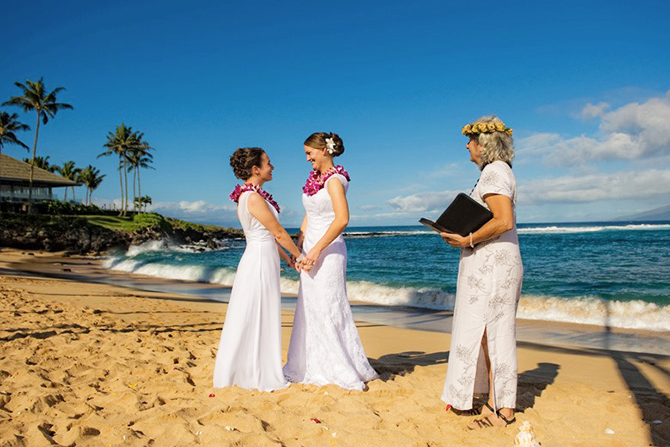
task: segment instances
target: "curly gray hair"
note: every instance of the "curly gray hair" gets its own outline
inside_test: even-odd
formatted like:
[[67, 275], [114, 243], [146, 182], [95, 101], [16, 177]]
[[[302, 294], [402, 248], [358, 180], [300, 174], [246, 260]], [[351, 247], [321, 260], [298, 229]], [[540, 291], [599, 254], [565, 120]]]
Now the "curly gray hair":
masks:
[[[489, 133], [481, 133], [476, 136], [478, 143], [483, 147], [480, 156], [481, 160], [480, 169], [482, 169], [488, 164], [498, 160], [503, 161], [511, 167], [514, 154], [513, 141], [512, 136], [505, 132], [496, 131]], [[503, 123], [496, 115], [491, 116], [484, 116], [474, 121], [477, 123]]]

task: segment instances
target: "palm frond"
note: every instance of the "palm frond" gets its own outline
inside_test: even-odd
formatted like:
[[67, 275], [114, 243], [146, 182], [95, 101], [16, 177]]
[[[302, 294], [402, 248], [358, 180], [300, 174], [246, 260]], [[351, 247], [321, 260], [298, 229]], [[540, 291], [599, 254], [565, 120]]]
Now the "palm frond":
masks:
[[6, 112], [0, 112], [0, 149], [6, 144], [12, 144], [20, 146], [28, 150], [28, 146], [18, 139], [15, 132], [20, 131], [25, 131], [30, 129], [29, 126], [18, 121], [18, 115], [15, 113], [10, 114]]

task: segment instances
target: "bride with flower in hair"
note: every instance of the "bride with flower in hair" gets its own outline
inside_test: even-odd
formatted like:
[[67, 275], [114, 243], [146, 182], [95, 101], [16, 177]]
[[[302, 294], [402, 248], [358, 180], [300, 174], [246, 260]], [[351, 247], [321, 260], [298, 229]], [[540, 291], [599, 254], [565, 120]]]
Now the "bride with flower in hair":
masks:
[[365, 383], [378, 377], [366, 356], [352, 314], [346, 290], [346, 274], [347, 250], [342, 233], [350, 220], [346, 195], [351, 177], [342, 166], [335, 166], [333, 159], [345, 152], [342, 140], [337, 134], [319, 132], [311, 135], [304, 141], [304, 149], [307, 160], [313, 168], [303, 189], [302, 200], [306, 213], [300, 229], [297, 245], [303, 249], [304, 259], [298, 261], [298, 270], [301, 270], [299, 291], [287, 361], [283, 373], [291, 382], [308, 383], [318, 385], [335, 384], [345, 389], [362, 390], [366, 387]]

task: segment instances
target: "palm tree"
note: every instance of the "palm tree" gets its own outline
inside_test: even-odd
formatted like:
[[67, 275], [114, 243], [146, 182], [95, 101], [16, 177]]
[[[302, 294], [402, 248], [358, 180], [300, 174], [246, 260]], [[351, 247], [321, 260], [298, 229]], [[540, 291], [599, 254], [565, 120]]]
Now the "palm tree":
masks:
[[144, 205], [145, 208], [147, 204], [152, 204], [152, 198], [149, 196], [143, 196], [139, 197], [135, 197], [135, 203], [138, 208], [139, 208], [141, 212]]
[[[153, 155], [148, 152], [153, 149], [149, 144], [143, 141], [143, 133], [139, 133], [137, 136], [139, 141], [139, 145], [128, 153], [128, 164], [129, 162], [128, 170], [133, 172], [133, 191], [134, 199], [141, 197], [140, 168], [147, 168], [154, 169], [149, 164], [153, 162]], [[135, 209], [137, 209], [137, 200], [134, 200]], [[137, 192], [135, 188], [137, 182]], [[141, 213], [141, 205], [139, 208]]]
[[92, 193], [101, 183], [103, 179], [106, 175], [100, 175], [100, 171], [96, 168], [91, 165], [89, 165], [82, 170], [79, 177], [81, 182], [86, 186], [87, 190], [87, 194], [85, 203], [90, 206], [91, 200]]
[[[121, 198], [122, 202], [120, 215], [124, 217], [127, 213], [127, 176], [129, 156], [131, 152], [142, 146], [141, 139], [142, 134], [137, 132], [132, 132], [132, 127], [123, 124], [117, 126], [114, 132], [109, 132], [107, 136], [107, 142], [102, 146], [108, 149], [97, 156], [98, 158], [115, 154], [119, 156], [119, 169], [121, 193]], [[125, 187], [125, 195], [124, 192], [124, 185]]]
[[[68, 161], [64, 162], [62, 166], [56, 166], [55, 169], [61, 176], [69, 180], [75, 181], [79, 181], [79, 174], [81, 173], [81, 169], [75, 167], [75, 161]], [[72, 187], [73, 200], [76, 200], [74, 186]], [[67, 202], [67, 189], [66, 187], [64, 197], [64, 201]]]
[[61, 91], [66, 90], [62, 87], [58, 87], [49, 93], [47, 93], [42, 77], [37, 83], [27, 80], [25, 85], [19, 82], [15, 82], [15, 85], [23, 91], [23, 95], [13, 97], [2, 105], [13, 105], [23, 108], [24, 112], [36, 111], [37, 121], [31, 166], [29, 186], [29, 212], [32, 211], [32, 199], [34, 170], [38, 137], [39, 132], [40, 120], [46, 125], [51, 117], [52, 119], [60, 109], [74, 109], [70, 104], [57, 102], [57, 94]]
[[[51, 157], [49, 156], [44, 157], [38, 156], [35, 159], [35, 167], [51, 172], [56, 172], [58, 166], [50, 165], [49, 158]], [[32, 159], [28, 158], [24, 158], [23, 162], [30, 163]]]
[[151, 205], [152, 203], [152, 199], [151, 197], [147, 195], [142, 197], [142, 202], [144, 206], [146, 212], [146, 205]]
[[[2, 149], [5, 144], [12, 144], [17, 145], [29, 150], [29, 147], [18, 139], [14, 132], [29, 130], [29, 126], [19, 122], [17, 114], [10, 114], [6, 112], [0, 112], [0, 156], [2, 153]], [[0, 158], [0, 175], [2, 165], [1, 156]]]

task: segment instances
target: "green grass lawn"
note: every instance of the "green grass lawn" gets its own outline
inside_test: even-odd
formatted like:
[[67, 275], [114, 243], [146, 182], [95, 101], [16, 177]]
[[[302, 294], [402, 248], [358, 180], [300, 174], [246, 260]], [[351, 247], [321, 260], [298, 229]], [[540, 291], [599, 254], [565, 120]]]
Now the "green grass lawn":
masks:
[[171, 224], [173, 228], [177, 228], [185, 230], [189, 229], [193, 229], [197, 231], [216, 231], [223, 230], [223, 228], [218, 226], [213, 225], [209, 225], [199, 224], [168, 217], [165, 219]]
[[149, 227], [159, 227], [170, 235], [175, 229], [188, 230], [194, 230], [199, 232], [212, 231], [227, 231], [235, 235], [240, 235], [242, 231], [231, 228], [226, 229], [213, 225], [206, 225], [189, 222], [171, 218], [165, 218], [159, 214], [151, 213], [145, 213], [132, 217], [124, 217], [101, 215], [85, 215], [77, 216], [87, 220], [89, 223], [113, 230], [122, 231], [136, 231], [142, 228]]
[[86, 219], [89, 223], [103, 227], [113, 230], [117, 230], [130, 231], [134, 229], [135, 225], [132, 217], [103, 216], [99, 215], [91, 215], [87, 216], [86, 215], [82, 216], [77, 216]]

